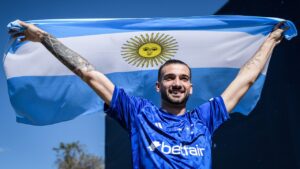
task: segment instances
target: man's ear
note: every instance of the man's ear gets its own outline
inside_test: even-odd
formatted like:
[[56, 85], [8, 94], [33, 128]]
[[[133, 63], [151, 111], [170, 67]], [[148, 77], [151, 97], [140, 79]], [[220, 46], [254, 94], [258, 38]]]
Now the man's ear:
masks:
[[160, 84], [157, 80], [156, 85], [156, 91], [159, 92], [160, 92]]
[[191, 95], [193, 92], [193, 85], [191, 83], [191, 86], [189, 94]]

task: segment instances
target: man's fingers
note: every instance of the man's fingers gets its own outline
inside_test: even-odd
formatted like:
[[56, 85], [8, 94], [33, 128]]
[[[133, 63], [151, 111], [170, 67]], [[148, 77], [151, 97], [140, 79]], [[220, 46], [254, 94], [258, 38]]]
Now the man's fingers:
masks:
[[17, 32], [17, 30], [11, 29], [7, 32], [10, 34], [13, 34]]
[[26, 41], [28, 39], [25, 37], [21, 38], [20, 37], [19, 41], [22, 42]]
[[24, 32], [20, 32], [22, 33], [17, 33], [13, 35], [13, 38], [16, 38], [20, 36], [25, 36]]
[[29, 24], [27, 24], [27, 23], [20, 20], [18, 20], [18, 23], [22, 26], [26, 28], [28, 28]]
[[277, 30], [278, 29], [285, 24], [286, 21], [283, 21], [279, 22], [279, 23], [275, 25], [274, 30]]
[[283, 25], [287, 22], [286, 21], [282, 21], [277, 24], [275, 26], [273, 30], [274, 31], [278, 29], [284, 30], [283, 31], [283, 32], [289, 29], [291, 27]]
[[288, 26], [286, 26], [280, 29], [284, 30], [282, 31], [286, 31], [291, 27]]

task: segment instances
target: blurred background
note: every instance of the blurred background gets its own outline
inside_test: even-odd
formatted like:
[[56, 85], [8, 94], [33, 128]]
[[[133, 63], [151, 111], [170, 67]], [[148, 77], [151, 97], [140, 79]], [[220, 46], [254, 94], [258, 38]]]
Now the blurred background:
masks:
[[[297, 37], [290, 41], [283, 41], [275, 50], [269, 66], [269, 70], [261, 98], [257, 106], [250, 116], [245, 117], [237, 113], [231, 115], [231, 119], [219, 128], [213, 139], [213, 169], [300, 169], [300, 111], [298, 110], [300, 90], [300, 78], [299, 53], [300, 41]], [[90, 160], [96, 158], [108, 169], [131, 168], [130, 145], [127, 134], [113, 121], [101, 113], [83, 116], [71, 121], [47, 126], [33, 126], [16, 123], [15, 116], [8, 97], [6, 80], [3, 65], [1, 63], [0, 75], [0, 169], [53, 169], [59, 167], [59, 159], [64, 156], [60, 154], [69, 148], [84, 151]], [[187, 1], [177, 0], [154, 0], [150, 1], [136, 0], [88, 0], [62, 1], [30, 0], [24, 1], [1, 1], [0, 22], [0, 50], [3, 54], [8, 40], [6, 25], [16, 19], [26, 20], [64, 18], [109, 18], [138, 17], [172, 17], [210, 15], [214, 14], [223, 15], [246, 15], [279, 17], [293, 21], [299, 30], [300, 20], [300, 0], [191, 0]]]

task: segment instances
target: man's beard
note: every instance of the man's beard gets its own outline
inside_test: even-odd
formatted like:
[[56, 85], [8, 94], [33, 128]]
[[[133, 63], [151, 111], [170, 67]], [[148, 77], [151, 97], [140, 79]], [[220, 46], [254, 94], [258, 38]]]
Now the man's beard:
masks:
[[[170, 98], [172, 97], [168, 95], [167, 91], [163, 90], [165, 91], [161, 91], [161, 96], [162, 100], [163, 100], [171, 104], [176, 105], [185, 105], [188, 100], [189, 96], [189, 93], [187, 92], [184, 93], [184, 97], [183, 98], [179, 100], [172, 98]], [[170, 92], [169, 94], [171, 95]]]

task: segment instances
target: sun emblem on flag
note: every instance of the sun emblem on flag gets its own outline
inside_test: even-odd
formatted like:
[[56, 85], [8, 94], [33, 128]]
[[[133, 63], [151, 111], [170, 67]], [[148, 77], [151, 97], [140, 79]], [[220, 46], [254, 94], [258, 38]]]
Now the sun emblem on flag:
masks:
[[162, 33], [144, 33], [146, 34], [141, 34], [133, 37], [128, 40], [123, 44], [121, 54], [125, 60], [127, 62], [137, 67], [147, 67], [151, 66], [151, 67], [159, 65], [170, 59], [175, 55], [178, 49], [178, 45], [176, 41], [172, 36]]

